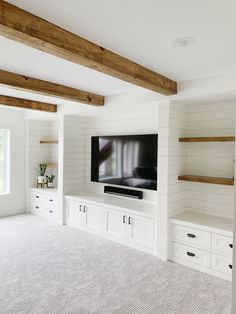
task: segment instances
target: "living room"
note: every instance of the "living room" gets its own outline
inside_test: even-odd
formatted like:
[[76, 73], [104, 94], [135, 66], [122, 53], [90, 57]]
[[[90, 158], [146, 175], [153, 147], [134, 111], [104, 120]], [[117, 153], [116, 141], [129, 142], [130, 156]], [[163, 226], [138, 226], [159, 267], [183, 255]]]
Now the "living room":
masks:
[[207, 1], [203, 7], [198, 2], [182, 0], [180, 4], [161, 1], [104, 1], [100, 3], [92, 1], [11, 1], [0, 1], [0, 63], [0, 239], [1, 260], [0, 265], [0, 313], [203, 313], [234, 313], [234, 287], [233, 252], [235, 193], [234, 189], [235, 155], [236, 83], [235, 45], [232, 40], [235, 26], [233, 1], [226, 4]]

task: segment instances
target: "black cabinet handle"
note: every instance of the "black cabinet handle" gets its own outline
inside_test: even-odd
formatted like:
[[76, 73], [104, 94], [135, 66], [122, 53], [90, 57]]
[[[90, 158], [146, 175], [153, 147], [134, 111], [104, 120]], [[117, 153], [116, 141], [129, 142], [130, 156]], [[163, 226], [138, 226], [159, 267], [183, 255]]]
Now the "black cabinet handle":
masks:
[[123, 215], [123, 223], [126, 224], [126, 215]]
[[228, 268], [232, 269], [232, 265], [231, 264], [227, 266], [230, 267]]
[[39, 198], [39, 196], [36, 196], [36, 198]]
[[49, 202], [53, 202], [53, 199], [50, 199]]
[[53, 213], [53, 210], [49, 210], [49, 213]]
[[128, 224], [131, 225], [132, 223], [132, 218], [130, 216], [128, 219]]
[[82, 205], [79, 206], [79, 211], [82, 212]]
[[196, 235], [188, 233], [187, 232], [187, 236], [190, 238], [195, 238], [196, 236]]
[[85, 206], [83, 206], [83, 212], [86, 213], [87, 211], [87, 207]]
[[39, 206], [36, 206], [36, 209], [39, 209]]
[[187, 255], [193, 257], [195, 256], [195, 254], [190, 252], [187, 252]]
[[229, 247], [232, 248], [233, 248], [233, 244], [229, 244]]

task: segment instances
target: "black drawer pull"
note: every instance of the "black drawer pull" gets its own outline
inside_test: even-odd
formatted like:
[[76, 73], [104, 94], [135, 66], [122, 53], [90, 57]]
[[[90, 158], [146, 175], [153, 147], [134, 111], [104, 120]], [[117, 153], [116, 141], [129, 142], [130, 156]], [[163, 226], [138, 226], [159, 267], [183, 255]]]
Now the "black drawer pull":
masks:
[[39, 209], [39, 206], [36, 206], [36, 209]]
[[39, 196], [36, 196], [36, 198], [39, 198]]
[[230, 267], [228, 268], [232, 269], [232, 265], [231, 264], [227, 266]]
[[128, 219], [128, 224], [131, 225], [132, 223], [132, 218], [130, 216]]
[[123, 222], [125, 225], [126, 221], [126, 215], [123, 215]]
[[190, 238], [195, 238], [196, 236], [196, 235], [188, 233], [187, 232], [187, 236]]
[[229, 247], [232, 248], [233, 248], [233, 244], [229, 244]]
[[53, 199], [49, 199], [49, 202], [53, 202]]
[[195, 256], [195, 254], [190, 252], [187, 252], [187, 255], [193, 257]]
[[49, 213], [53, 213], [53, 210], [49, 210]]

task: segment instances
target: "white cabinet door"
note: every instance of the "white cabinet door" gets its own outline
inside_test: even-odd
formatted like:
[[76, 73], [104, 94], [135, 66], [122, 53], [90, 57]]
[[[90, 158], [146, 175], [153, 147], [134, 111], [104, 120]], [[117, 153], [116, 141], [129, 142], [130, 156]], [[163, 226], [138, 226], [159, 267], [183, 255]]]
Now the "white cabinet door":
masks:
[[82, 204], [79, 203], [79, 202], [72, 200], [68, 200], [67, 203], [67, 223], [70, 224], [76, 225], [81, 224], [82, 212]]
[[131, 214], [133, 215], [128, 215], [128, 223], [129, 235], [129, 239], [133, 244], [144, 247], [154, 249], [155, 245], [155, 219]]
[[86, 227], [97, 231], [101, 231], [102, 227], [102, 209], [99, 207], [94, 205], [88, 204], [83, 204], [83, 223]]
[[105, 209], [105, 231], [107, 235], [112, 237], [120, 239], [124, 239], [126, 238], [127, 222], [127, 215], [121, 212], [110, 209]]

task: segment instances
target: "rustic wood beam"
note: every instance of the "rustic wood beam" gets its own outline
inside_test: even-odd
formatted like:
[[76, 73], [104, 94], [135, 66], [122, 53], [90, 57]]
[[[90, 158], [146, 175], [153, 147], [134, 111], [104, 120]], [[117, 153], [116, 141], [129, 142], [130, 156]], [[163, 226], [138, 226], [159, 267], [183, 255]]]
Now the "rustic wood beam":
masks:
[[0, 35], [1, 35], [48, 53], [87, 67], [128, 82], [165, 95], [177, 94], [177, 83], [170, 79], [147, 68], [91, 42], [30, 13], [6, 2], [0, 0]]
[[12, 97], [8, 96], [0, 95], [0, 105], [15, 107], [22, 108], [37, 110], [49, 112], [53, 113], [57, 112], [57, 105], [51, 104], [35, 101], [24, 99]]
[[22, 90], [33, 92], [49, 96], [54, 96], [60, 98], [79, 102], [91, 105], [100, 106], [104, 106], [104, 97], [99, 95], [87, 92], [73, 88], [58, 84], [42, 80], [37, 79], [19, 74], [2, 70], [0, 70], [0, 85], [3, 85], [16, 88]]

